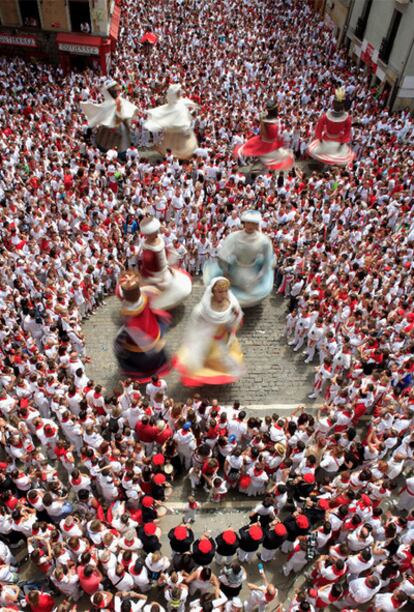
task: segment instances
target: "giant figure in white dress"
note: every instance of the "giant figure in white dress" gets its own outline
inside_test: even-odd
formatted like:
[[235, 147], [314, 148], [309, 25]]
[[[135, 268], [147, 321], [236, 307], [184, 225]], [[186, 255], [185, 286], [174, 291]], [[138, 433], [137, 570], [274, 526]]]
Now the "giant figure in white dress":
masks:
[[190, 99], [182, 97], [182, 89], [180, 84], [174, 84], [169, 86], [167, 93], [167, 103], [163, 105], [156, 107], [148, 111], [148, 117], [144, 124], [144, 128], [153, 133], [162, 133], [161, 141], [157, 144], [157, 148], [164, 156], [169, 149], [175, 157], [179, 159], [190, 159], [198, 145], [196, 136], [192, 127], [193, 123], [193, 118], [190, 111], [198, 108], [197, 104]]
[[96, 139], [98, 146], [106, 150], [113, 148], [119, 152], [123, 152], [127, 150], [131, 143], [131, 139], [129, 126], [129, 122], [138, 110], [138, 107], [120, 96], [120, 86], [112, 79], [108, 79], [101, 91], [105, 101], [100, 103], [90, 102], [82, 102], [80, 105], [87, 118], [89, 128], [98, 128]]

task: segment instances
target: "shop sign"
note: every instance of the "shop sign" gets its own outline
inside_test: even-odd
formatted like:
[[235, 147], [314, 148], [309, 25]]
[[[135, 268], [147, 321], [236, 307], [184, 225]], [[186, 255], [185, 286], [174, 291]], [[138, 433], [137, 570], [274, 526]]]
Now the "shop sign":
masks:
[[75, 54], [86, 55], [99, 55], [99, 48], [91, 46], [66, 43], [58, 43], [58, 47], [60, 51], [64, 51]]
[[15, 36], [3, 33], [0, 33], [0, 44], [7, 45], [18, 46], [35, 47], [37, 46], [37, 42], [36, 38], [29, 36]]

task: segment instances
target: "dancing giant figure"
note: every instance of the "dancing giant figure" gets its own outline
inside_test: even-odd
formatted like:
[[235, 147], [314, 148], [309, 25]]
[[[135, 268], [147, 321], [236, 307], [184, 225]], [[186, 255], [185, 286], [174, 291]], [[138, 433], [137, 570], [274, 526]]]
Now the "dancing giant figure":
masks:
[[241, 158], [250, 157], [257, 158], [265, 169], [276, 171], [289, 170], [294, 164], [294, 156], [292, 150], [284, 148], [284, 140], [280, 128], [280, 124], [277, 116], [278, 112], [274, 101], [270, 100], [267, 105], [267, 113], [260, 116], [260, 134], [249, 139], [244, 143], [235, 147], [233, 152], [236, 157]]
[[162, 138], [156, 148], [164, 155], [170, 150], [175, 157], [179, 159], [190, 159], [197, 146], [197, 139], [192, 128], [193, 120], [190, 110], [198, 108], [197, 104], [190, 99], [182, 97], [182, 89], [180, 84], [169, 85], [167, 93], [167, 103], [148, 111], [148, 117], [144, 124], [144, 128], [152, 132], [158, 133], [162, 131]]
[[117, 289], [117, 295], [122, 301], [121, 315], [123, 319], [123, 324], [116, 337], [114, 344], [114, 351], [120, 368], [123, 374], [142, 383], [149, 382], [153, 374], [166, 374], [169, 370], [166, 354], [164, 350], [165, 341], [163, 335], [169, 320], [169, 314], [154, 309], [152, 301], [154, 289], [146, 287], [140, 287], [141, 281], [140, 275], [133, 271], [126, 271], [120, 277]]
[[242, 319], [242, 312], [238, 301], [229, 289], [230, 283], [227, 278], [219, 277], [213, 279], [205, 291], [200, 303], [195, 306], [189, 320], [182, 344], [174, 358], [173, 365], [179, 371], [182, 383], [187, 386], [198, 386], [208, 384], [228, 384], [236, 381], [244, 373], [243, 356], [236, 334]]
[[241, 219], [244, 224], [244, 229], [231, 233], [225, 238], [219, 251], [217, 261], [210, 261], [206, 263], [203, 273], [204, 285], [209, 285], [214, 277], [225, 276], [230, 280], [232, 292], [242, 307], [250, 307], [256, 305], [269, 295], [273, 287], [274, 271], [274, 255], [272, 242], [269, 237], [264, 235], [260, 230], [262, 218], [260, 212], [256, 210], [248, 210], [242, 213]]
[[340, 166], [346, 166], [353, 161], [355, 155], [350, 146], [352, 131], [351, 127], [352, 123], [349, 114], [345, 109], [345, 90], [341, 88], [335, 91], [335, 99], [333, 105], [333, 109], [322, 114], [317, 123], [315, 133], [316, 138], [310, 144], [308, 148], [308, 154], [313, 158], [325, 164]]
[[192, 287], [191, 276], [184, 270], [170, 266], [168, 262], [165, 243], [159, 232], [161, 226], [159, 221], [154, 217], [147, 217], [141, 223], [141, 233], [145, 236], [140, 248], [139, 257], [139, 267], [142, 278], [142, 284], [157, 287], [159, 294], [153, 300], [154, 307], [165, 310], [169, 310], [179, 305], [191, 293]]
[[88, 120], [88, 124], [90, 128], [98, 128], [96, 139], [97, 144], [103, 149], [115, 149], [120, 153], [125, 152], [131, 144], [129, 122], [138, 110], [136, 106], [120, 96], [120, 87], [114, 80], [108, 79], [101, 91], [105, 100], [101, 103], [85, 102], [80, 105]]

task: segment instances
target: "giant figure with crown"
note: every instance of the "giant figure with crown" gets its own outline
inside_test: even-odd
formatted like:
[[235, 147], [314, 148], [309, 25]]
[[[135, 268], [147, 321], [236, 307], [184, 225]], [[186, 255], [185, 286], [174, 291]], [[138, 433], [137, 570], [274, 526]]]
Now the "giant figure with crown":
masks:
[[352, 135], [352, 124], [350, 115], [345, 109], [345, 92], [344, 88], [336, 89], [333, 105], [333, 109], [323, 113], [316, 124], [315, 133], [315, 139], [309, 144], [308, 151], [309, 156], [323, 164], [339, 166], [346, 166], [353, 161], [355, 154], [349, 145]]

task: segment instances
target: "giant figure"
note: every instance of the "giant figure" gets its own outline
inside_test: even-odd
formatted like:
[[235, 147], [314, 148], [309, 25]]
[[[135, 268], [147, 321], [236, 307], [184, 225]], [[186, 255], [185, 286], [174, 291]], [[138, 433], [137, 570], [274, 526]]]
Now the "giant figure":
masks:
[[353, 161], [355, 155], [350, 146], [352, 131], [351, 127], [352, 123], [349, 114], [345, 109], [345, 90], [341, 88], [335, 91], [335, 97], [333, 105], [333, 109], [322, 114], [317, 123], [315, 130], [315, 134], [316, 138], [309, 144], [308, 153], [311, 157], [327, 165], [346, 166]]
[[114, 149], [121, 153], [126, 151], [131, 143], [131, 139], [129, 122], [138, 110], [136, 106], [120, 96], [120, 88], [116, 81], [108, 79], [101, 91], [105, 101], [101, 103], [89, 102], [82, 102], [80, 105], [88, 120], [88, 124], [90, 128], [98, 128], [96, 136], [96, 141], [98, 146], [105, 150]]
[[151, 132], [162, 133], [161, 141], [157, 144], [157, 148], [164, 156], [169, 149], [175, 157], [179, 159], [190, 159], [198, 145], [196, 136], [192, 128], [193, 120], [190, 110], [198, 108], [197, 104], [190, 99], [182, 97], [182, 89], [180, 84], [174, 84], [169, 86], [167, 93], [167, 103], [148, 111], [148, 117], [144, 124], [144, 128]]
[[273, 287], [274, 273], [274, 255], [272, 243], [269, 237], [260, 232], [262, 218], [259, 210], [248, 210], [242, 213], [241, 219], [244, 224], [244, 229], [233, 232], [225, 238], [219, 250], [217, 260], [207, 262], [204, 268], [203, 277], [205, 285], [209, 285], [212, 279], [218, 276], [225, 276], [230, 280], [232, 292], [236, 297], [242, 308], [256, 305], [269, 295]]

